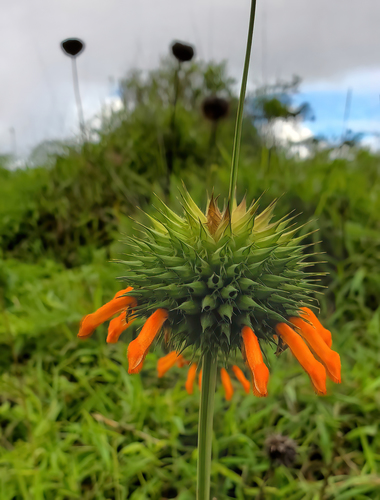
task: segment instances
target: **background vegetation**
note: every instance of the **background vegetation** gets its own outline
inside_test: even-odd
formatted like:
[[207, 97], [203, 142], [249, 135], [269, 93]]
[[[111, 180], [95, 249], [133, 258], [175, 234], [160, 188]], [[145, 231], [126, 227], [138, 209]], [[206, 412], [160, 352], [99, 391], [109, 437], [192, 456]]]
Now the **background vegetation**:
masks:
[[[134, 333], [127, 331], [117, 345], [105, 345], [106, 328], [101, 326], [89, 341], [78, 341], [76, 335], [80, 318], [111, 298], [120, 287], [115, 278], [124, 270], [108, 261], [124, 251], [119, 232], [131, 234], [133, 225], [128, 217], [144, 218], [137, 206], [154, 213], [154, 192], [164, 197], [173, 208], [180, 209], [176, 190], [182, 178], [195, 199], [204, 206], [207, 190], [227, 195], [235, 100], [224, 65], [189, 64], [182, 69], [180, 95], [173, 129], [172, 114], [174, 66], [168, 61], [148, 75], [130, 74], [122, 84], [125, 110], [104, 121], [95, 141], [80, 147], [67, 147], [64, 153], [54, 158], [52, 165], [12, 171], [0, 167], [0, 500], [96, 500], [194, 499], [198, 406], [198, 392], [190, 397], [184, 390], [185, 371], [176, 368], [160, 381], [155, 374], [158, 352], [149, 354], [141, 376], [127, 376], [126, 348]], [[245, 119], [239, 181], [239, 198], [246, 192], [249, 200], [263, 194], [261, 207], [278, 197], [277, 217], [295, 209], [300, 224], [309, 222], [304, 231], [320, 228], [309, 239], [321, 253], [317, 269], [330, 273], [322, 280], [327, 292], [321, 298], [321, 318], [333, 335], [334, 347], [342, 354], [342, 385], [329, 387], [327, 397], [315, 397], [307, 376], [287, 351], [277, 359], [268, 349], [271, 377], [268, 398], [258, 399], [237, 388], [231, 404], [225, 402], [220, 386], [216, 398], [213, 474], [214, 495], [220, 500], [259, 498], [260, 488], [267, 499], [380, 499], [380, 261], [380, 199], [379, 158], [353, 148], [347, 160], [341, 154], [333, 160], [329, 150], [317, 150], [305, 161], [288, 158], [286, 151], [273, 147], [268, 150], [248, 114]], [[263, 445], [266, 437], [279, 431], [298, 443], [298, 455], [293, 468], [271, 466]], [[211, 139], [212, 125], [201, 115], [202, 98], [215, 93], [231, 100], [229, 117], [218, 125], [215, 144]], [[288, 100], [261, 96], [250, 109], [269, 109], [268, 121], [278, 108], [283, 116]], [[173, 172], [167, 176], [167, 155], [174, 153]]]

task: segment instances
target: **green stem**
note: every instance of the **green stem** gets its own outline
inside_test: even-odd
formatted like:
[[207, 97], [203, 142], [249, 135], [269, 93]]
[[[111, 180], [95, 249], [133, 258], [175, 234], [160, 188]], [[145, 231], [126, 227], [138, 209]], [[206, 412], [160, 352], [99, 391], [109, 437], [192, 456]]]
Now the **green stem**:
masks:
[[179, 75], [181, 67], [181, 63], [182, 62], [178, 61], [178, 65], [175, 70], [174, 77], [174, 97], [172, 113], [170, 124], [170, 142], [168, 146], [167, 157], [166, 156], [167, 164], [167, 173], [166, 195], [168, 199], [170, 192], [170, 178], [173, 171], [174, 162], [176, 155], [177, 141], [178, 135], [176, 129], [176, 119], [177, 103], [179, 98], [180, 86], [180, 80]]
[[211, 465], [212, 443], [213, 424], [214, 402], [217, 368], [217, 358], [208, 352], [203, 358], [201, 392], [199, 417], [198, 438], [198, 457], [197, 480], [197, 500], [210, 500], [210, 485]]
[[256, 0], [251, 0], [251, 8], [249, 25], [247, 42], [245, 60], [242, 80], [239, 101], [236, 122], [233, 148], [229, 190], [228, 203], [229, 210], [231, 211], [231, 204], [235, 192], [237, 180], [238, 167], [240, 148], [242, 125], [244, 102], [245, 98], [249, 66], [252, 44], [256, 5]]
[[82, 103], [80, 93], [79, 86], [79, 82], [76, 62], [76, 58], [74, 56], [72, 59], [72, 69], [74, 89], [75, 97], [77, 106], [79, 121], [79, 126], [81, 131], [82, 137], [83, 142], [86, 142], [86, 135], [84, 118], [83, 111]]

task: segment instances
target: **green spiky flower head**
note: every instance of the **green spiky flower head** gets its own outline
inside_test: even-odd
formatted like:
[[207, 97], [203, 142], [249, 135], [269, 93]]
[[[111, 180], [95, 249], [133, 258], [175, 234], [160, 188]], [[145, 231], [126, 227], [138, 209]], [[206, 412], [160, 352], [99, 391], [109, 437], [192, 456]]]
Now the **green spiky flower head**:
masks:
[[253, 202], [247, 209], [245, 199], [238, 205], [233, 202], [231, 211], [226, 207], [221, 211], [213, 195], [208, 201], [206, 212], [202, 212], [184, 188], [182, 195], [183, 214], [179, 216], [160, 201], [158, 218], [150, 217], [151, 227], [142, 226], [144, 235], [140, 238], [129, 238], [131, 253], [125, 263], [127, 272], [123, 278], [133, 289], [130, 293], [136, 298], [138, 305], [135, 309], [136, 316], [148, 316], [155, 310], [163, 308], [169, 312], [166, 330], [171, 348], [179, 352], [191, 345], [201, 356], [210, 351], [228, 357], [231, 350], [241, 349], [242, 343], [241, 332], [244, 325], [252, 328], [259, 339], [273, 342], [275, 327], [278, 323], [287, 323], [289, 317], [298, 317], [300, 308], [310, 304], [310, 295], [314, 287], [310, 282], [311, 274], [305, 272], [302, 237], [294, 237], [298, 229], [288, 228], [292, 218], [286, 217], [272, 223], [275, 201], [258, 214], [259, 201]]

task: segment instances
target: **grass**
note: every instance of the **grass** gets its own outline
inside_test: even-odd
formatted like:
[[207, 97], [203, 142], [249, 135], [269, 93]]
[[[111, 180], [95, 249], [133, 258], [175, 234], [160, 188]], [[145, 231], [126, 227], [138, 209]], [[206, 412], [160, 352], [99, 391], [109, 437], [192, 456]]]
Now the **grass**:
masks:
[[[158, 353], [150, 353], [141, 376], [127, 376], [126, 347], [135, 332], [124, 333], [122, 341], [115, 345], [105, 345], [105, 327], [101, 327], [90, 341], [77, 341], [76, 334], [80, 318], [110, 298], [119, 287], [114, 278], [121, 273], [117, 266], [107, 263], [106, 252], [99, 250], [90, 264], [68, 269], [58, 262], [46, 259], [33, 263], [12, 259], [2, 260], [1, 272], [3, 308], [0, 325], [1, 352], [0, 409], [0, 498], [4, 500], [133, 499], [194, 499], [195, 492], [198, 391], [191, 397], [184, 390], [186, 371], [175, 368], [163, 379], [157, 380], [155, 366]], [[288, 194], [280, 198], [278, 214], [283, 216], [291, 204], [297, 208], [304, 207], [303, 221], [317, 214], [324, 242], [318, 249], [327, 251], [326, 262], [318, 267], [331, 273], [325, 281], [328, 288], [321, 302], [323, 323], [332, 331], [335, 348], [341, 353], [343, 381], [340, 386], [330, 384], [327, 397], [315, 397], [307, 376], [287, 351], [278, 359], [268, 350], [271, 375], [268, 398], [258, 399], [237, 388], [231, 404], [225, 402], [220, 385], [217, 392], [213, 444], [213, 494], [219, 499], [256, 499], [265, 474], [271, 471], [264, 487], [266, 498], [294, 500], [335, 499], [380, 499], [380, 414], [379, 333], [380, 319], [379, 296], [380, 270], [378, 256], [379, 240], [377, 212], [379, 183], [370, 181], [378, 164], [368, 157], [366, 179], [360, 176], [360, 154], [355, 162], [328, 163], [326, 159], [298, 164], [280, 157], [266, 172], [267, 165], [253, 169], [243, 164], [240, 180], [254, 193], [268, 185], [267, 199], [272, 198], [288, 186]], [[299, 446], [296, 464], [291, 470], [281, 466], [271, 469], [264, 447], [266, 436], [278, 431], [294, 439]], [[214, 182], [223, 184], [228, 171], [222, 168]], [[339, 211], [344, 199], [350, 200], [346, 212]], [[122, 248], [116, 245], [112, 251], [115, 255]], [[196, 197], [198, 190], [194, 181], [193, 191]]]
[[[196, 457], [198, 393], [189, 397], [184, 390], [185, 372], [177, 368], [161, 381], [155, 375], [156, 354], [150, 354], [141, 376], [127, 376], [126, 350], [129, 334], [116, 346], [104, 344], [105, 332], [103, 328], [89, 341], [80, 342], [75, 338], [76, 320], [82, 313], [80, 305], [72, 308], [68, 322], [45, 323], [39, 336], [28, 338], [25, 346], [1, 377], [1, 420], [0, 499], [129, 499], [193, 498]], [[281, 432], [295, 439], [300, 447], [295, 469], [277, 468], [267, 487], [267, 498], [314, 499], [324, 490], [324, 498], [379, 498], [379, 391], [380, 379], [375, 370], [378, 363], [380, 315], [378, 311], [367, 324], [330, 322], [335, 346], [343, 355], [343, 385], [329, 387], [329, 395], [321, 399], [315, 396], [306, 376], [289, 353], [276, 360], [270, 352], [271, 378], [268, 398], [261, 400], [237, 390], [231, 403], [225, 403], [220, 386], [216, 398], [213, 475], [214, 493], [218, 499], [256, 497], [262, 478], [270, 466], [263, 448], [265, 437], [272, 432]], [[86, 268], [63, 279], [71, 284], [66, 292], [76, 298], [90, 280], [93, 284], [107, 266], [100, 270]], [[101, 292], [88, 293], [88, 311], [96, 306]], [[110, 286], [102, 290], [105, 298], [112, 291]], [[358, 342], [358, 336], [366, 337], [366, 342]], [[53, 275], [48, 287], [58, 278]], [[47, 306], [57, 310], [53, 301]], [[37, 291], [44, 297], [42, 287]]]

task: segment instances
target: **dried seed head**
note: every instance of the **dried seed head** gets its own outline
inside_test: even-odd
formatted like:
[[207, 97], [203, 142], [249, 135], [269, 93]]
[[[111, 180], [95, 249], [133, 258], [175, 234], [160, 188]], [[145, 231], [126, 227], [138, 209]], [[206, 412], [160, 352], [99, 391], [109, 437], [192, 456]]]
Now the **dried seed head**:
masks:
[[297, 453], [297, 446], [294, 440], [286, 436], [279, 434], [273, 434], [268, 437], [265, 442], [266, 450], [268, 456], [272, 463], [279, 463], [287, 467], [292, 467], [295, 461]]
[[210, 96], [205, 98], [202, 104], [202, 108], [204, 116], [208, 119], [212, 121], [217, 121], [224, 118], [228, 115], [229, 107], [229, 103], [226, 99], [215, 96]]
[[173, 54], [179, 62], [186, 62], [192, 60], [194, 56], [194, 49], [191, 45], [179, 42], [175, 42], [174, 44], [173, 42], [171, 49]]
[[83, 51], [85, 47], [85, 43], [81, 40], [77, 38], [67, 38], [61, 42], [61, 47], [63, 51], [67, 56], [75, 58], [76, 57]]

